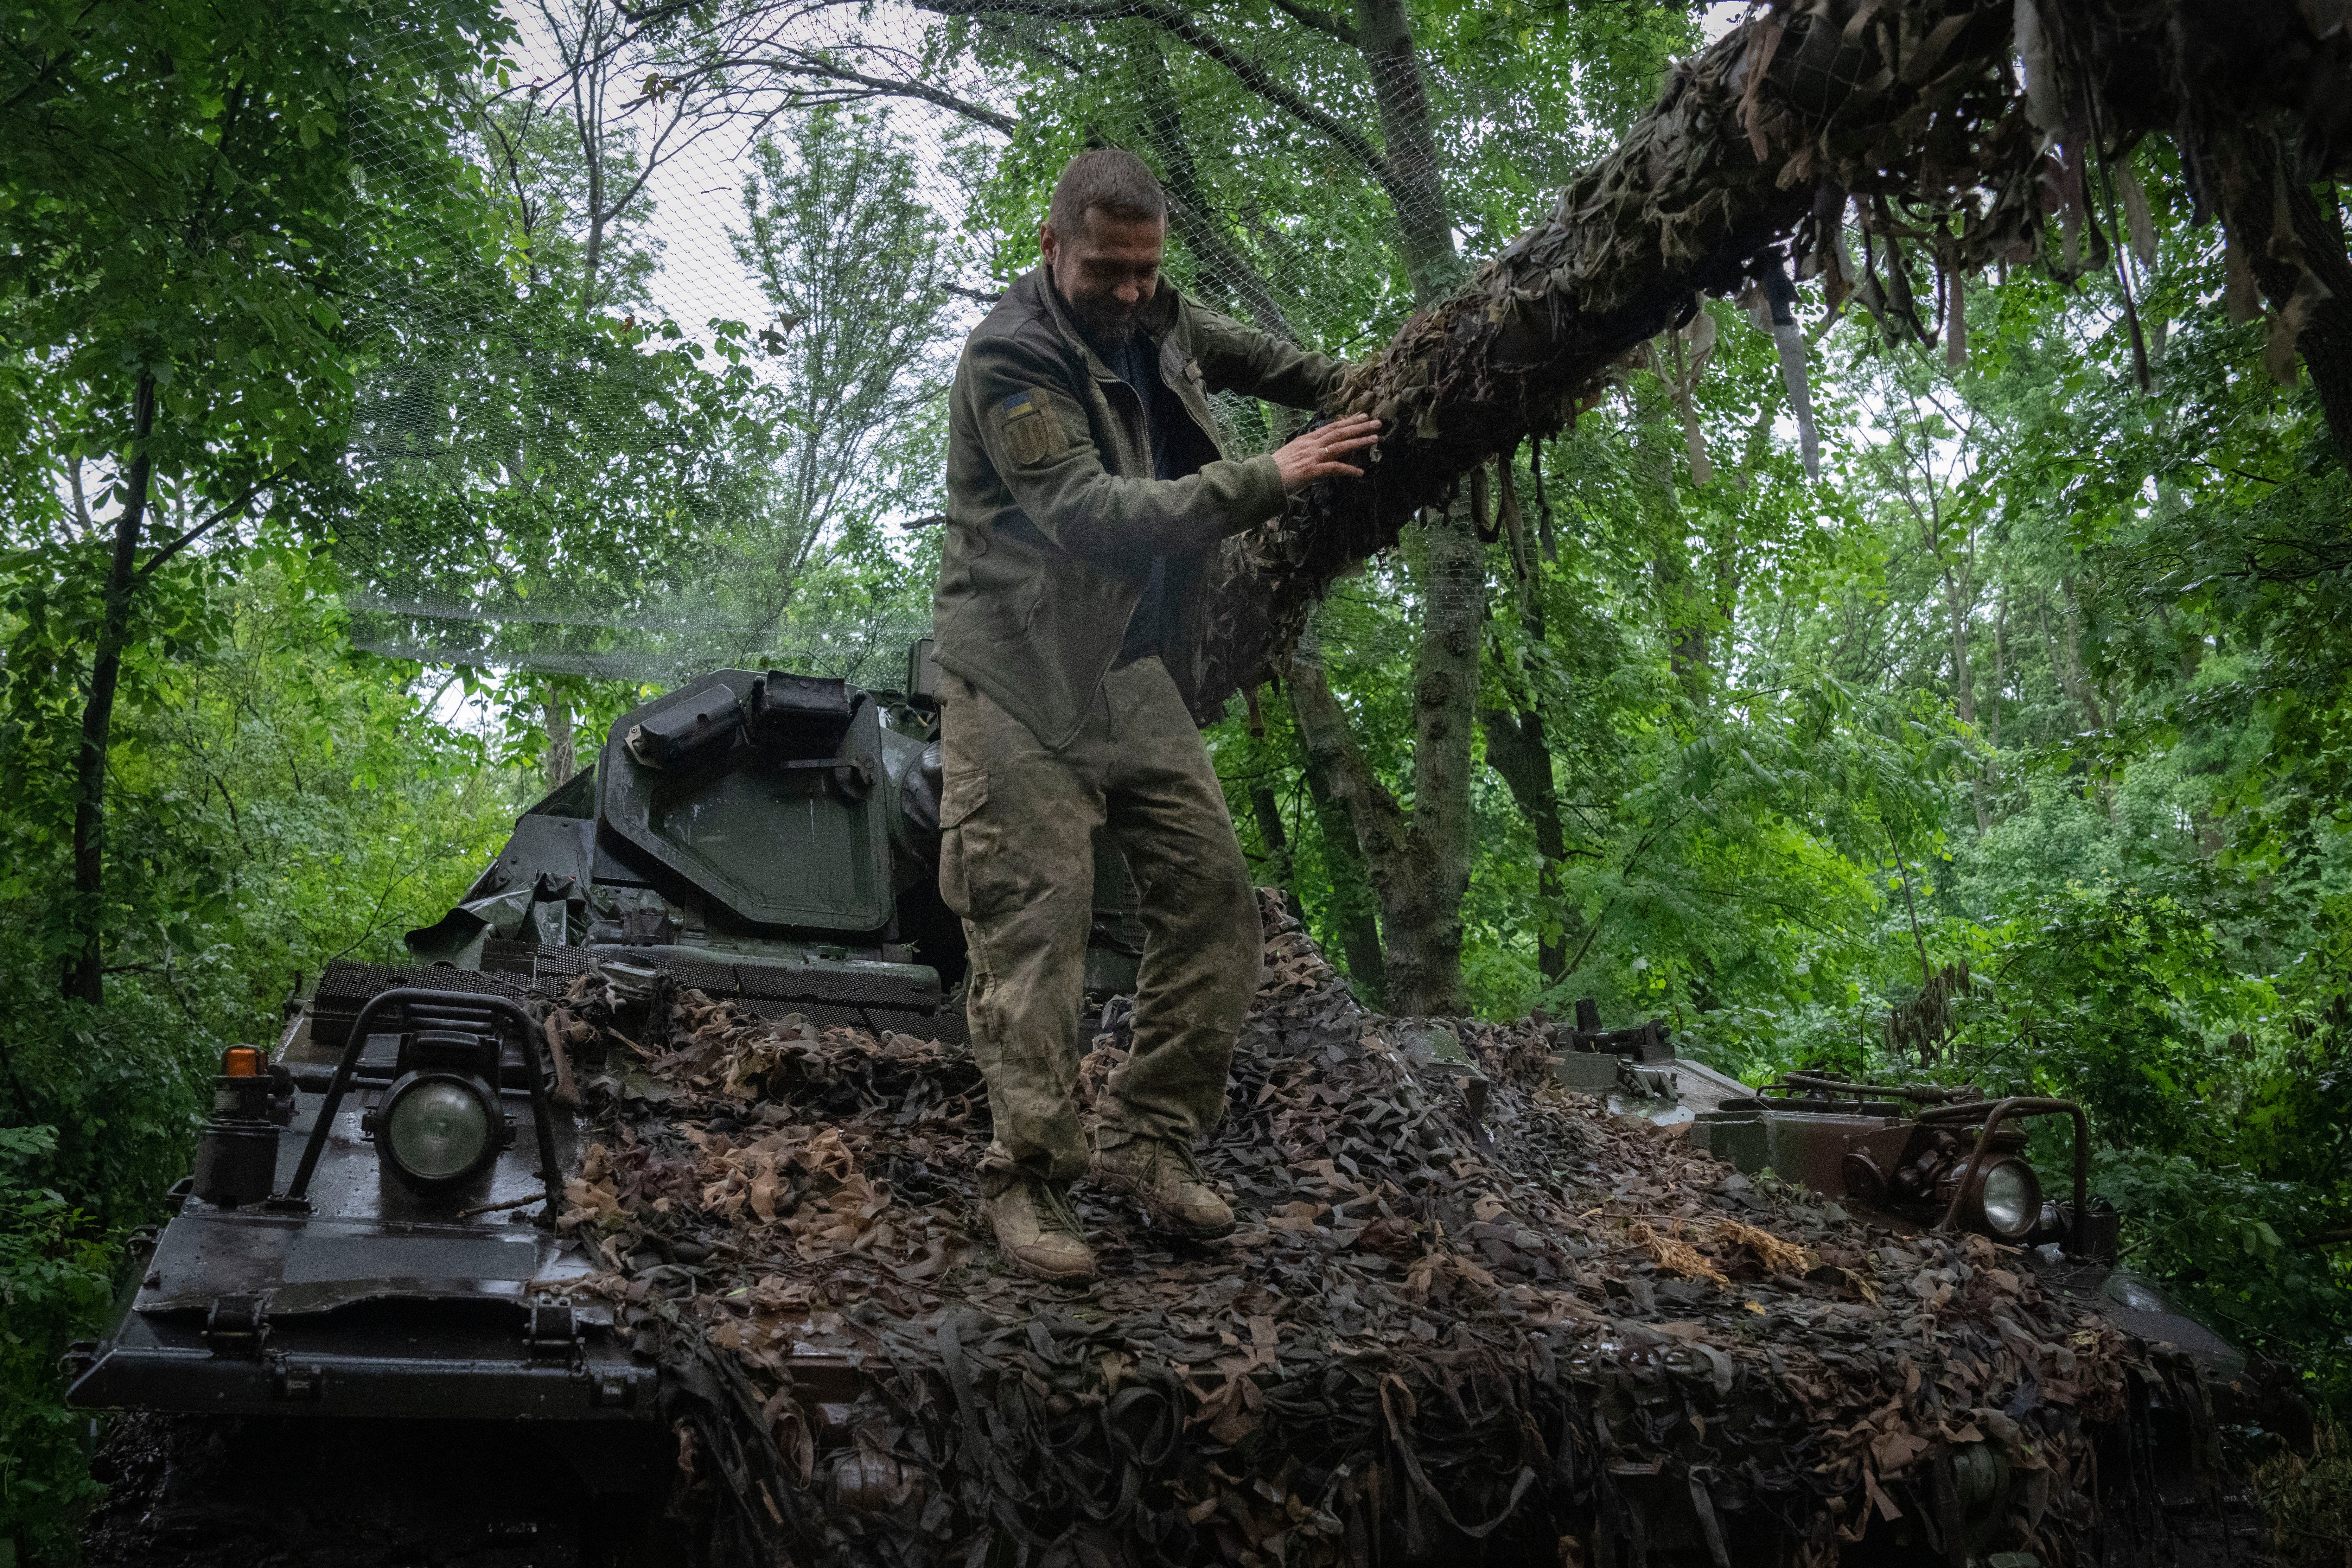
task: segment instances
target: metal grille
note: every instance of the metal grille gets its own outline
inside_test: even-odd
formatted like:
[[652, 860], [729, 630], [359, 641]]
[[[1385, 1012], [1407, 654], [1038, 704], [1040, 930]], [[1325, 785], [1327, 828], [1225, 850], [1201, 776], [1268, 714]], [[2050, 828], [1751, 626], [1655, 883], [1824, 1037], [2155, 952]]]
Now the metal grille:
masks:
[[528, 978], [438, 966], [398, 966], [356, 963], [340, 960], [329, 962], [312, 995], [311, 1039], [321, 1046], [339, 1047], [348, 1038], [350, 1027], [365, 1004], [382, 992], [401, 987], [414, 987], [525, 999], [532, 994]]

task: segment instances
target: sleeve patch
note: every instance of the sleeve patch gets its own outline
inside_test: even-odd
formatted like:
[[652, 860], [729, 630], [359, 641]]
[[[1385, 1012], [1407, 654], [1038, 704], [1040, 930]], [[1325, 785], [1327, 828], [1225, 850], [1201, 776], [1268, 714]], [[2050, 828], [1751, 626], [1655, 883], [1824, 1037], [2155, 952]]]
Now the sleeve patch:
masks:
[[1013, 461], [1025, 468], [1059, 453], [1069, 444], [1058, 415], [1042, 393], [1025, 389], [1000, 401], [997, 411], [1005, 447]]

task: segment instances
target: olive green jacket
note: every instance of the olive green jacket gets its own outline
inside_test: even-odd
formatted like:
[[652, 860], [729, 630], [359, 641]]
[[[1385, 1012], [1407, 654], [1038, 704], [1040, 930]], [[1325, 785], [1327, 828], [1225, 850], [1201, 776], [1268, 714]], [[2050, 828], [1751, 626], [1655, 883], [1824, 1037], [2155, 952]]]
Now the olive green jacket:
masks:
[[1201, 307], [1161, 281], [1140, 328], [1194, 428], [1171, 433], [1198, 471], [1178, 480], [1156, 480], [1141, 399], [1085, 342], [1042, 266], [1015, 283], [965, 343], [951, 392], [946, 542], [934, 606], [937, 662], [986, 693], [1055, 751], [1069, 744], [1121, 646], [1154, 556], [1168, 557], [1169, 631], [1161, 655], [1195, 719], [1202, 719], [1198, 696], [1207, 558], [1221, 540], [1278, 515], [1286, 500], [1273, 457], [1227, 459], [1207, 399], [1212, 391], [1231, 390], [1297, 407], [1313, 407], [1345, 368]]

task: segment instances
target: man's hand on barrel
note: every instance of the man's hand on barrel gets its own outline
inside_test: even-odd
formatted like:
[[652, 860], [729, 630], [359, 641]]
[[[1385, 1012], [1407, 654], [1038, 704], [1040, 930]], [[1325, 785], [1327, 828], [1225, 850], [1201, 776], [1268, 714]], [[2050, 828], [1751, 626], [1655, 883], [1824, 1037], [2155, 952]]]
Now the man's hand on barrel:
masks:
[[1274, 453], [1286, 491], [1292, 494], [1318, 480], [1333, 477], [1360, 477], [1364, 469], [1343, 459], [1360, 454], [1377, 441], [1381, 423], [1370, 415], [1349, 415], [1307, 431]]

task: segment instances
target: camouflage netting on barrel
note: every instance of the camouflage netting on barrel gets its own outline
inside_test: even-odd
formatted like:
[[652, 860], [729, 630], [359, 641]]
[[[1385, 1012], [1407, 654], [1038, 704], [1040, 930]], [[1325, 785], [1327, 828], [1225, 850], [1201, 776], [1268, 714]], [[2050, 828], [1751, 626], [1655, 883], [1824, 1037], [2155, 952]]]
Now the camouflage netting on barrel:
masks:
[[[1451, 1025], [1492, 1086], [1478, 1121], [1429, 1044], [1438, 1026], [1366, 1014], [1298, 927], [1268, 900], [1269, 972], [1236, 1053], [1228, 1111], [1203, 1162], [1236, 1194], [1244, 1226], [1228, 1246], [1193, 1249], [1144, 1229], [1124, 1202], [1079, 1192], [1103, 1278], [1087, 1290], [1045, 1287], [1003, 1271], [985, 1237], [973, 1175], [990, 1131], [984, 1092], [968, 1051], [911, 1037], [760, 1018], [690, 992], [630, 998], [583, 974], [550, 1023], [606, 1065], [583, 1074], [602, 1129], [562, 1220], [610, 1264], [587, 1288], [623, 1304], [645, 1350], [686, 1371], [680, 1481], [766, 1552], [802, 1563], [1397, 1563], [1444, 1554], [1505, 1563], [1826, 1563], [1864, 1534], [1954, 1563], [2010, 1549], [2051, 1563], [2128, 1557], [2160, 1510], [2118, 1505], [2145, 1478], [2149, 1410], [2201, 1411], [2195, 1373], [2042, 1297], [2015, 1257], [1979, 1237], [1895, 1237], [1794, 1190], [1747, 1180], [1670, 1134], [1554, 1087], [1534, 1028]], [[1086, 1065], [1082, 1093], [1095, 1094], [1127, 1039], [1116, 1005]], [[856, 1369], [854, 1396], [818, 1385], [811, 1368]]]

